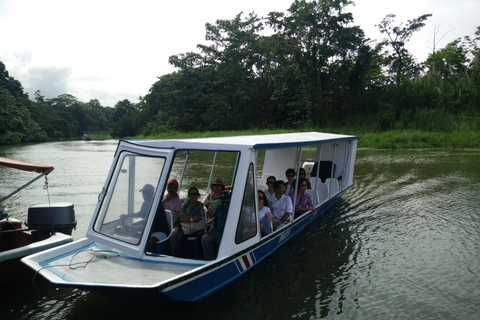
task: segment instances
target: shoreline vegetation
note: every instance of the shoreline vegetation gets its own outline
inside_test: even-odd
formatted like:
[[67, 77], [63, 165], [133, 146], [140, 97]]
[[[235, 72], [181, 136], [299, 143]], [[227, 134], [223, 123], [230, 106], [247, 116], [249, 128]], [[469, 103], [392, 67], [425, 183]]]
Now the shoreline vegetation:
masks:
[[[249, 135], [316, 131], [321, 132], [361, 136], [358, 146], [359, 148], [382, 149], [480, 149], [480, 131], [466, 130], [462, 130], [446, 132], [431, 132], [420, 130], [393, 130], [382, 132], [360, 132], [346, 128], [320, 128], [306, 127], [297, 129], [260, 129], [231, 131], [180, 132], [171, 131], [160, 134], [147, 136], [140, 135], [131, 138], [136, 139], [165, 139], [188, 138], [216, 137], [223, 136]], [[93, 133], [89, 136], [94, 140], [102, 140], [112, 138], [106, 133]]]

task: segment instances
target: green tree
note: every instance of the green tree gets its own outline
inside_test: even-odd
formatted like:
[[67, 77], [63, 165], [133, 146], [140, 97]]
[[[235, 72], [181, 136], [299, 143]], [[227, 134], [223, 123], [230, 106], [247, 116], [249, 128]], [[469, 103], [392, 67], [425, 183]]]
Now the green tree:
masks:
[[24, 95], [23, 88], [20, 82], [9, 75], [9, 73], [6, 69], [6, 67], [4, 63], [0, 61], [0, 87], [2, 87], [9, 91], [13, 97], [17, 99]]
[[388, 14], [377, 26], [382, 34], [386, 34], [387, 38], [384, 43], [390, 46], [393, 51], [389, 56], [390, 60], [390, 70], [394, 77], [397, 86], [405, 75], [411, 78], [417, 76], [419, 72], [419, 67], [416, 65], [413, 57], [405, 47], [406, 43], [410, 40], [413, 34], [425, 26], [425, 21], [433, 14], [425, 14], [412, 20], [408, 20], [406, 24], [400, 23], [400, 25], [394, 26], [395, 14]]
[[90, 123], [86, 130], [89, 132], [108, 131], [112, 122], [115, 108], [103, 107], [97, 99], [91, 99], [85, 105], [87, 111], [89, 115]]
[[[258, 107], [262, 103], [259, 99], [261, 90], [266, 90], [265, 82], [259, 81], [261, 70], [260, 62], [264, 56], [259, 44], [262, 38], [259, 33], [264, 29], [263, 22], [255, 13], [251, 13], [242, 18], [242, 12], [230, 20], [217, 20], [215, 24], [206, 23], [206, 39], [212, 43], [208, 46], [202, 45], [198, 46], [202, 51], [206, 65], [206, 71], [214, 77], [213, 88], [214, 92], [211, 96], [209, 108], [203, 115], [204, 122], [220, 130], [229, 129], [242, 129], [253, 125], [256, 119], [260, 119]], [[216, 119], [216, 123], [211, 123], [211, 119]], [[254, 113], [258, 117], [251, 117]]]
[[447, 44], [447, 46], [435, 52], [429, 56], [425, 63], [429, 68], [429, 72], [435, 73], [439, 75], [444, 79], [449, 79], [453, 76], [461, 76], [465, 74], [467, 67], [467, 52], [461, 44], [461, 39], [457, 39]]
[[38, 124], [32, 118], [28, 109], [23, 106], [16, 105], [16, 98], [6, 89], [0, 86], [0, 144], [14, 144], [22, 142], [28, 142], [45, 141], [47, 137]]
[[[288, 14], [280, 12], [271, 12], [267, 21], [276, 33], [272, 37], [276, 45], [275, 51], [277, 66], [272, 73], [271, 83], [274, 87], [273, 99], [279, 103], [279, 112], [286, 114], [289, 122], [303, 124], [307, 121], [323, 125], [343, 113], [337, 108], [342, 105], [347, 106], [343, 99], [347, 90], [353, 86], [361, 86], [365, 78], [363, 73], [356, 78], [352, 77], [352, 72], [367, 72], [369, 59], [355, 61], [359, 51], [364, 46], [364, 33], [358, 26], [350, 26], [354, 19], [351, 13], [345, 12], [345, 8], [352, 3], [351, 1], [337, 0], [313, 1], [297, 0], [289, 7]], [[367, 64], [361, 67], [362, 62]]]
[[115, 112], [113, 116], [114, 120], [110, 132], [113, 137], [130, 137], [138, 135], [145, 124], [142, 120], [140, 112], [137, 105], [131, 102], [127, 99], [121, 100], [123, 101], [118, 101], [115, 107]]
[[210, 41], [208, 45], [197, 45], [201, 53], [190, 53], [174, 55], [169, 58], [170, 63], [180, 70], [175, 73], [161, 77], [152, 87], [146, 98], [148, 113], [155, 114], [158, 125], [178, 131], [205, 130], [240, 129], [250, 127], [257, 123], [263, 123], [265, 118], [259, 115], [261, 109], [257, 106], [268, 104], [270, 100], [268, 81], [264, 76], [263, 55], [259, 32], [263, 30], [262, 20], [253, 13], [243, 17], [241, 12], [231, 20], [217, 20], [215, 24], [206, 23], [206, 39]]

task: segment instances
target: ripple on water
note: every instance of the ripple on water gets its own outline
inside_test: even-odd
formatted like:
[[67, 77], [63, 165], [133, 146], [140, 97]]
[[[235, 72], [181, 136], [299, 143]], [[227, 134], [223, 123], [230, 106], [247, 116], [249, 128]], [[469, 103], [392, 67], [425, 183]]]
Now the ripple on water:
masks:
[[[428, 175], [425, 168], [398, 170], [396, 176], [380, 167], [380, 172], [370, 171], [363, 179], [358, 179], [337, 207], [340, 213], [332, 222], [338, 225], [350, 224], [352, 246], [351, 263], [346, 269], [350, 275], [337, 278], [341, 282], [346, 282], [344, 294], [352, 300], [347, 316], [377, 318], [455, 318], [459, 315], [479, 315], [480, 308], [472, 302], [480, 297], [479, 280], [479, 211], [478, 197], [480, 182], [478, 177], [452, 172]], [[431, 166], [432, 159], [414, 162]], [[395, 163], [409, 163], [404, 160]]]

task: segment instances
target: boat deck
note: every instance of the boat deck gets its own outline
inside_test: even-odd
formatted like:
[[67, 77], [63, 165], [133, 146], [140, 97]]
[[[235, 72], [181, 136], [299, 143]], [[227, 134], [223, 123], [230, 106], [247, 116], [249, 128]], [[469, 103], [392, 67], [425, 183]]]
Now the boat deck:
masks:
[[[180, 263], [172, 261], [167, 261], [170, 257], [161, 258], [156, 261], [127, 257], [101, 247], [97, 243], [92, 245], [73, 251], [53, 259], [43, 261], [39, 263], [44, 269], [46, 268], [58, 278], [52, 280], [57, 283], [67, 285], [76, 283], [125, 287], [125, 286], [138, 287], [153, 287], [157, 286], [163, 282], [171, 280], [179, 275], [184, 274], [204, 265], [203, 263]], [[39, 271], [43, 275], [51, 279], [51, 273]]]

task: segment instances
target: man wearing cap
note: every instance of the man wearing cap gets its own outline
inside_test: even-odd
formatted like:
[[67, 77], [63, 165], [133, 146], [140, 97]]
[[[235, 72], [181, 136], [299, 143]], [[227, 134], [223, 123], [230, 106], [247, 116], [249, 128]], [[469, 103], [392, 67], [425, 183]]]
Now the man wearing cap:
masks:
[[181, 227], [178, 219], [182, 204], [185, 202], [184, 199], [179, 196], [178, 192], [179, 182], [175, 179], [170, 179], [167, 183], [167, 192], [162, 200], [162, 204], [166, 210], [170, 210], [172, 213], [173, 228], [172, 233], [170, 240], [170, 247], [173, 249], [176, 245], [176, 240]]
[[170, 179], [167, 184], [167, 192], [163, 198], [162, 203], [165, 209], [172, 211], [172, 221], [175, 221], [178, 217], [181, 207], [185, 200], [179, 196], [178, 191], [179, 182], [175, 179]]
[[144, 200], [139, 212], [135, 213], [127, 214], [128, 215], [123, 214], [121, 215], [121, 219], [132, 218], [145, 218], [148, 214], [153, 198], [154, 194], [154, 187], [150, 184], [145, 184], [141, 190], [140, 191]]

